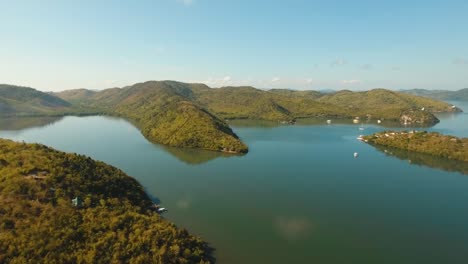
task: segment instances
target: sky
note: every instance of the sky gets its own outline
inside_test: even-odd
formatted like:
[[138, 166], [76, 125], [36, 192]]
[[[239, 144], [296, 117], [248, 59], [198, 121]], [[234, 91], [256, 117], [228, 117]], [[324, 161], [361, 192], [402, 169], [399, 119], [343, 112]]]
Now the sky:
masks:
[[172, 80], [204, 83], [212, 87], [248, 85], [263, 89], [272, 88], [310, 89], [314, 90], [333, 89], [365, 90], [378, 87], [398, 90], [415, 88], [455, 90], [468, 87], [468, 1], [398, 0], [389, 1], [369, 0], [338, 1], [290, 0], [138, 0], [130, 1], [82, 0], [78, 1], [56, 0], [0, 0], [0, 83], [28, 86], [45, 91], [58, 91], [77, 88], [100, 89], [124, 86], [150, 80]]

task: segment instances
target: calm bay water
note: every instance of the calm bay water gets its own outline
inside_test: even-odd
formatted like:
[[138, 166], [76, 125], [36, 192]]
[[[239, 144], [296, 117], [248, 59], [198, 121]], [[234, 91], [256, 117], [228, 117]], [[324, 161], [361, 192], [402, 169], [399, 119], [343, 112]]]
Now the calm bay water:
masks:
[[[250, 151], [246, 156], [231, 156], [206, 151], [184, 150], [155, 145], [147, 141], [135, 127], [123, 119], [97, 116], [93, 117], [67, 117], [60, 119], [0, 120], [0, 137], [42, 143], [64, 151], [85, 154], [118, 167], [134, 177], [170, 211], [165, 216], [170, 220], [203, 238], [216, 248], [217, 263], [468, 263], [468, 176], [463, 173], [466, 164], [455, 164], [417, 154], [410, 157], [396, 153], [392, 156], [355, 139], [360, 134], [369, 134], [386, 128], [363, 123], [364, 131], [358, 129], [360, 125], [303, 121], [294, 126], [280, 126], [266, 122], [232, 122], [233, 130], [249, 145]], [[464, 137], [468, 137], [468, 113], [455, 115], [440, 115], [442, 122], [430, 130]], [[468, 104], [458, 104], [468, 112]], [[353, 152], [359, 152], [359, 158], [353, 158]]]

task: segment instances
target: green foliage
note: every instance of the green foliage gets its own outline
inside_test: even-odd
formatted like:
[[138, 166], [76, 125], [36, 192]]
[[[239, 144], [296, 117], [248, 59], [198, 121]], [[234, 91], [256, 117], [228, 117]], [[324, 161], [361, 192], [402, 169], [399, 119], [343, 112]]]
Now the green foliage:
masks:
[[410, 132], [405, 131], [403, 132], [385, 131], [378, 133], [363, 137], [368, 143], [382, 146], [386, 146], [400, 149], [428, 154], [448, 159], [457, 160], [464, 162], [468, 162], [468, 138], [459, 138], [452, 136], [444, 135], [434, 132], [429, 133], [425, 131], [417, 132], [412, 131]]
[[[449, 112], [454, 111], [449, 104], [431, 99], [422, 97], [414, 96], [384, 89], [375, 89], [369, 91], [361, 92], [341, 91], [336, 93], [324, 95], [318, 99], [319, 101], [341, 106], [354, 115], [362, 117], [369, 116], [374, 119], [389, 120], [400, 121], [401, 116], [406, 113], [410, 112], [420, 117], [425, 117], [419, 121], [422, 123], [433, 124], [439, 121], [431, 114], [434, 112]], [[413, 118], [415, 122], [417, 118]], [[424, 108], [424, 111], [420, 110]]]
[[346, 112], [339, 107], [324, 103], [318, 102], [310, 97], [311, 92], [307, 93], [303, 92], [286, 92], [289, 90], [277, 90], [267, 91], [256, 89], [252, 87], [225, 87], [216, 89], [207, 89], [199, 91], [194, 91], [195, 96], [195, 100], [215, 114], [226, 119], [249, 119], [279, 121], [288, 121], [303, 117], [324, 117], [349, 116]]
[[[0, 263], [197, 263], [210, 260], [209, 249], [206, 243], [177, 227], [149, 209], [152, 203], [138, 183], [118, 169], [81, 155], [63, 153], [39, 144], [24, 144], [0, 139]], [[80, 197], [84, 202], [81, 208], [72, 207], [71, 201], [75, 197]]]

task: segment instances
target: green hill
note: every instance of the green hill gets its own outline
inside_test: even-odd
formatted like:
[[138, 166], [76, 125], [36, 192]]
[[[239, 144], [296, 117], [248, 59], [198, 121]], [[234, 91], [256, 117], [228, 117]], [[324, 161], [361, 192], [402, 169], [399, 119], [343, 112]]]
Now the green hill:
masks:
[[[85, 156], [60, 152], [43, 145], [21, 143], [0, 139], [0, 263], [203, 263], [211, 258], [207, 244], [164, 219], [151, 209], [152, 203], [139, 183], [118, 169]], [[72, 205], [72, 199], [79, 197], [78, 206]]]
[[461, 111], [460, 109], [454, 108], [449, 104], [428, 98], [410, 95], [384, 89], [375, 89], [370, 91], [358, 92], [354, 92], [345, 90], [330, 94], [325, 95], [319, 98], [318, 101], [340, 106], [344, 108], [349, 112], [357, 116], [364, 117], [369, 116], [374, 119], [398, 120], [403, 121], [409, 118], [412, 123], [433, 124], [438, 122], [436, 117], [431, 113], [440, 112], [446, 112]]
[[401, 91], [401, 92], [419, 96], [429, 97], [435, 99], [439, 100], [452, 101], [468, 101], [468, 88], [465, 88], [457, 91], [439, 90], [433, 90], [417, 89], [405, 90]]
[[63, 113], [71, 110], [71, 104], [68, 102], [56, 96], [41, 92], [31, 88], [2, 84], [0, 84], [0, 115], [29, 115], [52, 114]]
[[270, 89], [269, 92], [285, 96], [292, 97], [300, 97], [310, 99], [317, 99], [322, 96], [325, 94], [318, 91], [308, 90], [304, 90], [298, 91], [300, 90], [280, 89]]
[[401, 132], [391, 131], [385, 131], [362, 137], [366, 143], [391, 147], [409, 151], [419, 152], [448, 159], [463, 161], [468, 163], [468, 138], [459, 138], [452, 136], [439, 134], [435, 132], [418, 131], [405, 131]]
[[50, 93], [53, 95], [57, 94], [61, 96], [59, 97], [69, 102], [75, 103], [92, 97], [98, 92], [90, 90], [81, 88], [81, 89], [66, 90], [61, 92], [55, 93]]
[[195, 100], [220, 117], [228, 119], [254, 119], [280, 121], [285, 121], [292, 120], [303, 117], [324, 117], [349, 116], [341, 107], [321, 102], [311, 99], [308, 93], [277, 91], [279, 90], [270, 91], [266, 91], [250, 87], [225, 87], [214, 89], [207, 89], [195, 92]]
[[[202, 87], [171, 81], [151, 82], [140, 83], [127, 87], [110, 89], [92, 94], [86, 93], [80, 93], [81, 96], [74, 96], [74, 101], [82, 107], [99, 108], [112, 115], [117, 115], [130, 119], [150, 141], [176, 147], [197, 148], [217, 151], [237, 153], [246, 153], [248, 149], [226, 123], [206, 110], [194, 100], [194, 90]], [[68, 95], [63, 92], [56, 95], [64, 98]]]

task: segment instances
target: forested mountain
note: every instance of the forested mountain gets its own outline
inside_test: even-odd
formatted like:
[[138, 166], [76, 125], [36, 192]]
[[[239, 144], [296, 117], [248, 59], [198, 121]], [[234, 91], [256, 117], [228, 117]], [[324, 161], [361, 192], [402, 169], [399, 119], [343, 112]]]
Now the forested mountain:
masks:
[[0, 115], [30, 115], [51, 114], [63, 112], [71, 110], [71, 104], [64, 100], [53, 95], [38, 91], [32, 88], [9, 85], [4, 84], [0, 84]]
[[152, 203], [138, 182], [116, 168], [85, 156], [60, 152], [43, 145], [21, 143], [0, 139], [0, 263], [206, 263], [210, 260], [209, 249], [206, 243], [164, 219], [152, 209]]

